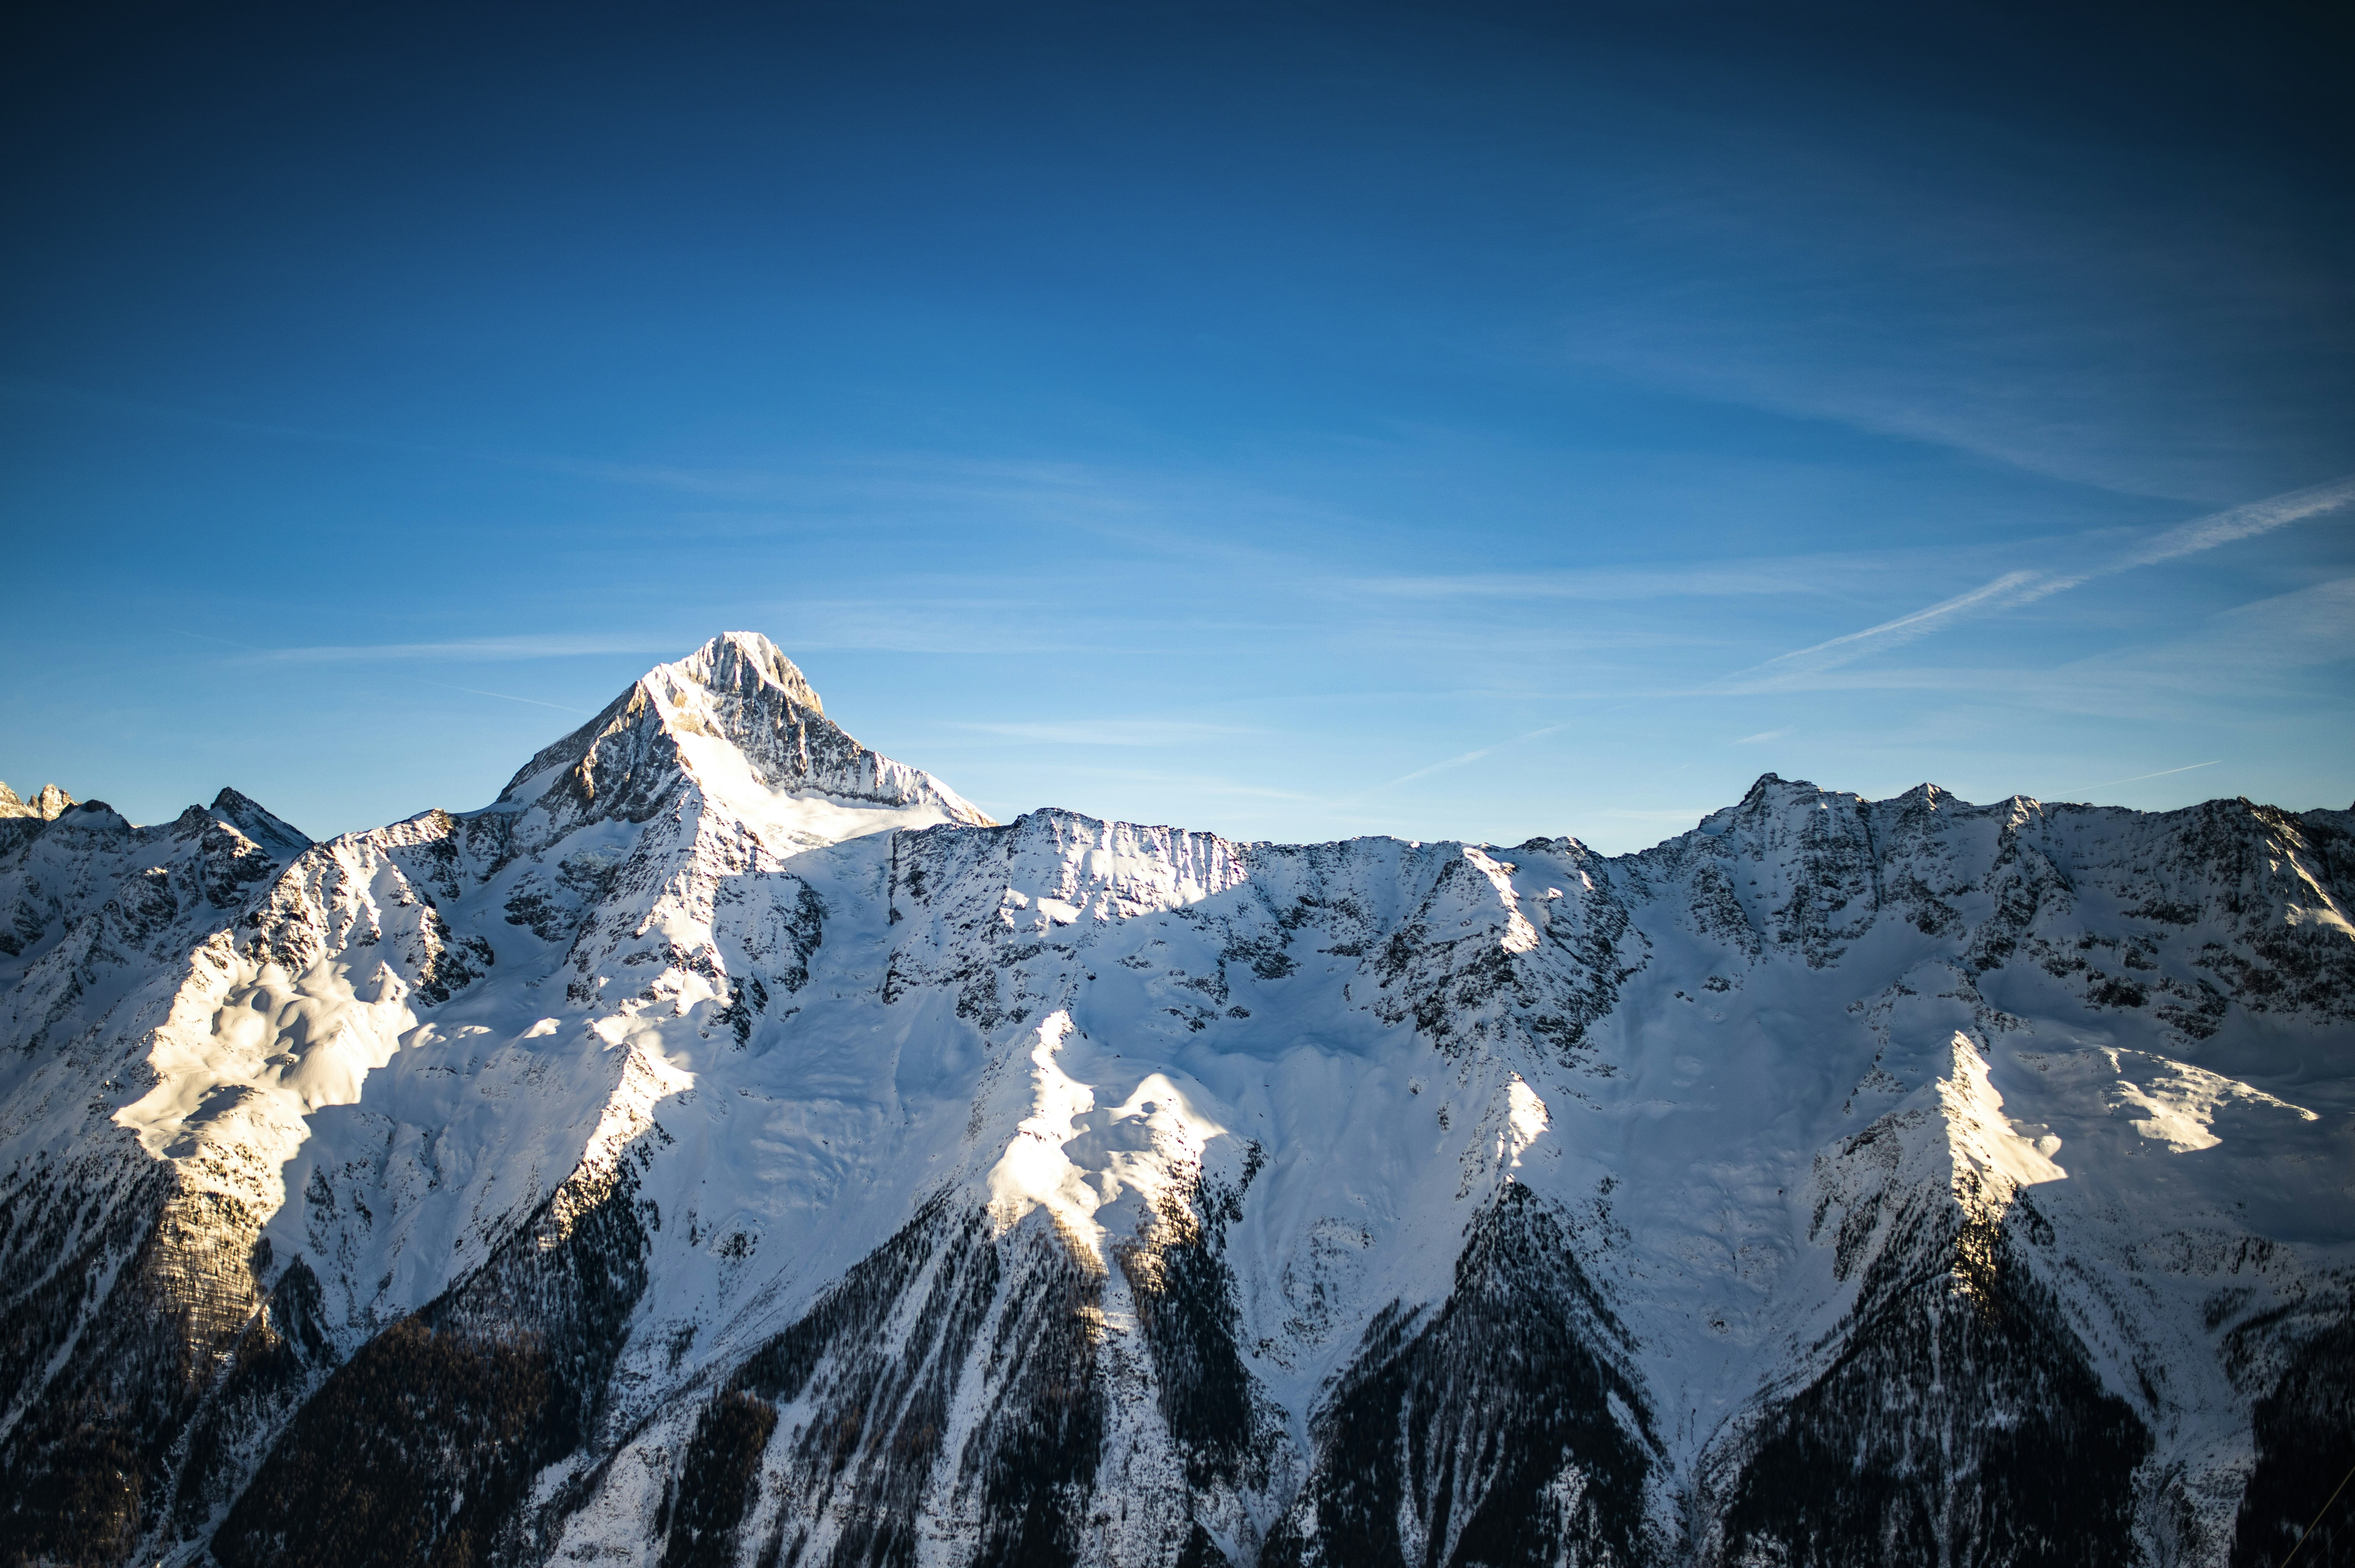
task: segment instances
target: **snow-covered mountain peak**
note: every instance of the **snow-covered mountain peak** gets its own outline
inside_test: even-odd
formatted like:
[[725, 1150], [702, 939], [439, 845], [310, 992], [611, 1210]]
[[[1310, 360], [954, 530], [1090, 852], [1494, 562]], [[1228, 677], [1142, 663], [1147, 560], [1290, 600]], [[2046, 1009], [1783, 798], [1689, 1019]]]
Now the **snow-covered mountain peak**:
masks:
[[4, 782], [0, 782], [0, 818], [19, 817], [35, 817], [44, 820], [54, 820], [76, 803], [73, 797], [53, 783], [47, 784], [29, 801], [19, 796]]
[[762, 634], [738, 631], [720, 634], [686, 658], [660, 667], [678, 680], [701, 686], [711, 691], [744, 694], [764, 686], [775, 686], [801, 706], [822, 715], [823, 703], [802, 672], [773, 643]]
[[992, 820], [932, 775], [871, 752], [826, 717], [817, 695], [797, 667], [767, 637], [741, 632], [722, 634], [684, 659], [655, 667], [587, 724], [543, 750], [515, 776], [494, 808], [541, 818], [518, 839], [523, 848], [542, 847], [591, 821], [646, 822], [692, 787], [699, 800], [752, 826], [775, 848], [833, 842], [888, 827], [951, 823], [982, 827]]
[[890, 827], [915, 827], [944, 823], [983, 827], [992, 821], [934, 776], [868, 750], [826, 716], [818, 698], [798, 668], [763, 635], [738, 632], [717, 636], [686, 659], [657, 667], [638, 683], [703, 795], [754, 827], [773, 848], [833, 842]]
[[233, 827], [255, 843], [281, 856], [291, 857], [308, 848], [311, 841], [301, 832], [236, 789], [226, 786], [219, 791], [208, 809], [210, 816]]

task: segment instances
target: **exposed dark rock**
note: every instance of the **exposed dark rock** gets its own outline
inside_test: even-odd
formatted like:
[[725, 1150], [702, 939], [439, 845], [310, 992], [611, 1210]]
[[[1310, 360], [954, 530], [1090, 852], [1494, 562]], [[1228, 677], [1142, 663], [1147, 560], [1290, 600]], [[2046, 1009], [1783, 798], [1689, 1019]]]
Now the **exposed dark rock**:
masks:
[[1474, 1228], [1447, 1300], [1428, 1316], [1395, 1307], [1379, 1317], [1315, 1426], [1316, 1455], [1302, 1499], [1271, 1538], [1262, 1561], [1270, 1567], [1430, 1564], [1436, 1568], [1514, 1568], [1567, 1562], [1625, 1566], [1668, 1561], [1673, 1547], [1646, 1519], [1646, 1493], [1659, 1454], [1642, 1392], [1620, 1368], [1624, 1332], [1580, 1268], [1559, 1222], [1522, 1188], [1512, 1186]]
[[2355, 1470], [2355, 1293], [2351, 1293], [2331, 1323], [2301, 1338], [2286, 1369], [2254, 1409], [2255, 1463], [2240, 1507], [2232, 1549], [2231, 1568], [2283, 1568], [2294, 1548], [2297, 1568], [2343, 1568], [2355, 1563], [2355, 1487], [2346, 1480]]
[[530, 1224], [483, 1267], [442, 1298], [371, 1339], [302, 1407], [214, 1536], [211, 1551], [227, 1568], [286, 1568], [538, 1561], [540, 1547], [521, 1510], [525, 1491], [538, 1470], [581, 1447], [589, 1434], [635, 1301], [645, 1286], [645, 1235], [636, 1212], [633, 1170], [626, 1161], [613, 1171], [580, 1174], [542, 1205]]
[[1900, 1562], [1948, 1563], [1981, 1568], [2131, 1562], [2136, 1469], [2151, 1451], [2152, 1437], [2126, 1402], [2105, 1390], [2050, 1294], [2018, 1256], [2011, 1225], [1958, 1211], [1941, 1194], [1909, 1200], [1887, 1223], [1830, 1364], [1809, 1384], [1768, 1410], [1726, 1492], [1713, 1563], [1788, 1562], [1859, 1568]]

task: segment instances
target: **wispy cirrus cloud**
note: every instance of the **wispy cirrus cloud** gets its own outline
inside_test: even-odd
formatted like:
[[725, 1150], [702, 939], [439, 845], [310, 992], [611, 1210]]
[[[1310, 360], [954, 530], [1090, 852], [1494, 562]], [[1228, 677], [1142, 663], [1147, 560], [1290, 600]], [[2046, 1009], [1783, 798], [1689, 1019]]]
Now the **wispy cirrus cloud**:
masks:
[[1325, 804], [1320, 797], [1310, 793], [1231, 780], [1219, 776], [1180, 772], [1102, 767], [1085, 767], [1070, 770], [1076, 776], [1133, 784], [1169, 786], [1209, 795], [1317, 805]]
[[2038, 602], [2095, 580], [2186, 557], [2340, 509], [2355, 502], [2355, 475], [2195, 518], [2136, 544], [2090, 569], [2071, 572], [2019, 569], [1922, 609], [1768, 660], [1718, 684], [1724, 692], [1754, 691], [1791, 687], [1870, 655], [1901, 646], [1956, 623]]
[[787, 649], [938, 655], [992, 655], [1071, 652], [1082, 645], [1083, 635], [1070, 631], [1029, 585], [1007, 584], [1003, 597], [925, 597], [919, 592], [888, 598], [795, 601], [772, 605], [763, 623], [777, 628], [771, 634]]
[[666, 490], [703, 496], [766, 497], [788, 491], [791, 475], [759, 467], [712, 467], [675, 464], [617, 463], [537, 453], [485, 454], [489, 460], [553, 475], [617, 485]]
[[1103, 719], [1041, 722], [958, 722], [952, 729], [1053, 745], [1110, 747], [1167, 747], [1194, 745], [1211, 739], [1255, 732], [1245, 727], [1159, 719]]
[[679, 657], [691, 649], [676, 638], [648, 635], [527, 635], [410, 643], [313, 645], [254, 649], [245, 656], [245, 662], [281, 664], [324, 664], [384, 662], [503, 662], [621, 654], [658, 654]]
[[1759, 561], [1729, 567], [1686, 570], [1611, 570], [1518, 573], [1426, 574], [1350, 579], [1340, 586], [1364, 594], [1397, 600], [1529, 600], [1613, 601], [1677, 597], [1744, 597], [1835, 592], [1836, 565], [1801, 559]]
[[2291, 672], [2355, 660], [2355, 576], [2319, 583], [2221, 612], [2181, 637], [2157, 645], [2098, 654], [2056, 667], [2047, 678], [2061, 689], [2111, 688], [2124, 693], [2146, 685], [2225, 697], [2272, 685]]

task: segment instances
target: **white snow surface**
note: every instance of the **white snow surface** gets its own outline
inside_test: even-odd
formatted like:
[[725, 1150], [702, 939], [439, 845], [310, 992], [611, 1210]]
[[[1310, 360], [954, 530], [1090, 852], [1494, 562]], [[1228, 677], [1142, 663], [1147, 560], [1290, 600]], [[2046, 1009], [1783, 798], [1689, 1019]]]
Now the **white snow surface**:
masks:
[[[13, 1051], [0, 1089], [0, 1158], [54, 1155], [62, 1095], [89, 1089], [146, 1158], [181, 1163], [256, 1203], [279, 1268], [299, 1255], [320, 1275], [337, 1335], [353, 1345], [458, 1282], [582, 1164], [635, 1148], [660, 1225], [610, 1428], [618, 1436], [774, 1334], [944, 1190], [1008, 1227], [1042, 1222], [1100, 1260], [1209, 1183], [1243, 1194], [1226, 1237], [1248, 1367], [1305, 1453], [1320, 1397], [1382, 1307], [1444, 1298], [1471, 1218], [1515, 1182], [1553, 1204], [1623, 1322], [1677, 1472], [1691, 1475], [1762, 1393], [1812, 1367], [1856, 1288], [1831, 1263], [1841, 1219], [1902, 1186], [2001, 1208], [2030, 1195], [2076, 1264], [2052, 1282], [2106, 1381], [2159, 1435], [2158, 1467], [2228, 1468], [2245, 1449], [2248, 1398], [2220, 1365], [2209, 1306], [2230, 1286], [2237, 1322], [2355, 1268], [2355, 1020], [2339, 999], [2218, 1016], [2207, 947], [2246, 948], [2230, 902], [2275, 896], [2283, 922], [2348, 934], [2346, 916], [2295, 857], [2216, 872], [2185, 855], [2174, 819], [2019, 800], [1977, 807], [1924, 786], [1858, 827], [1864, 802], [1774, 780], [1658, 850], [1605, 860], [1568, 838], [1505, 848], [1380, 839], [1276, 848], [1044, 810], [998, 827], [931, 776], [858, 748], [766, 639], [735, 633], [652, 673], [470, 816], [438, 813], [293, 852], [239, 930], [172, 925], [114, 1012], [78, 1017], [84, 1079]], [[647, 1553], [636, 1471], [623, 1464], [567, 1543]], [[38, 959], [62, 974], [61, 944], [9, 970], [9, 1042], [35, 1039]], [[75, 807], [40, 839], [54, 859], [113, 825], [72, 828]], [[1867, 838], [1844, 906], [1813, 894]], [[2169, 878], [2183, 920], [2131, 914]], [[1972, 962], [1999, 925], [2017, 951], [1998, 967]], [[677, 1445], [676, 1420], [636, 1441]], [[92, 918], [58, 943], [101, 941]]]

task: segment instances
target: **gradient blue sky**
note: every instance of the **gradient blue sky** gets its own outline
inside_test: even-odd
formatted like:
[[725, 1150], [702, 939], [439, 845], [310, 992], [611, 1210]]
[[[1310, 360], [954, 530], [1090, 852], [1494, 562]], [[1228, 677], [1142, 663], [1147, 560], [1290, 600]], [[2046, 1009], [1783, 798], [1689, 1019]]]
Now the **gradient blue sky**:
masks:
[[1007, 816], [1040, 804], [1285, 840], [1377, 832], [1506, 841], [1565, 831], [1617, 850], [1678, 832], [1767, 770], [1879, 795], [1913, 785], [2161, 807], [2234, 793], [2299, 808], [2355, 799], [2355, 122], [2323, 9], [1723, 6], [961, 5], [410, 7], [337, 18], [235, 7], [25, 7], [0, 38], [8, 244], [0, 254], [2, 779], [60, 784], [152, 820], [232, 783], [316, 835], [489, 800], [514, 767], [645, 668], [729, 627], [765, 631], [795, 657], [850, 731]]

